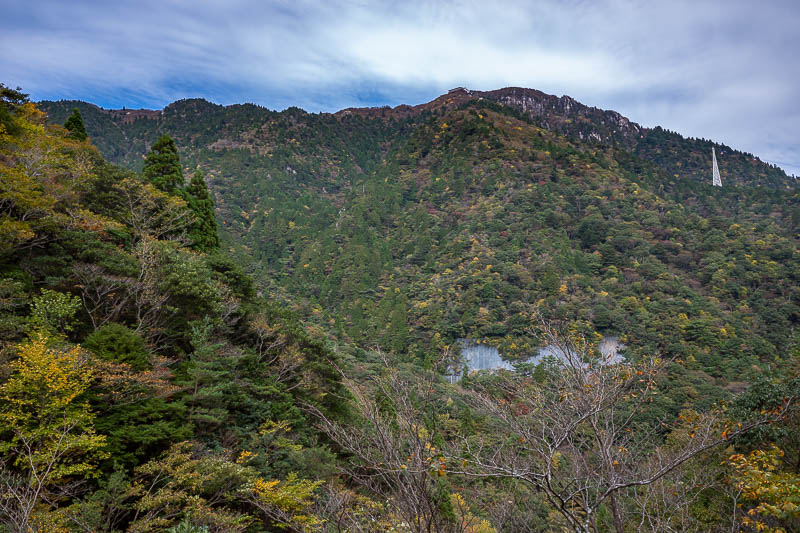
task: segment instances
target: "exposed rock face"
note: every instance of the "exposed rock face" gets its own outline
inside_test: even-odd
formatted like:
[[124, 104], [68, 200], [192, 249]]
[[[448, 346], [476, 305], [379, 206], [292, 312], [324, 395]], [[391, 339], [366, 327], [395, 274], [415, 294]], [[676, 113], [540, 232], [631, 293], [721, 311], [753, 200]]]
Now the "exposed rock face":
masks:
[[131, 124], [137, 119], [141, 118], [150, 119], [156, 119], [163, 114], [163, 110], [135, 109], [124, 109], [120, 110], [100, 110], [109, 115], [117, 122], [125, 124]]
[[543, 127], [583, 139], [592, 139], [612, 144], [622, 142], [627, 145], [639, 137], [643, 128], [615, 111], [605, 110], [587, 106], [568, 96], [557, 97], [537, 90], [515, 87], [511, 87], [493, 91], [472, 93], [475, 95], [498, 102], [513, 108], [528, 116], [532, 120]]

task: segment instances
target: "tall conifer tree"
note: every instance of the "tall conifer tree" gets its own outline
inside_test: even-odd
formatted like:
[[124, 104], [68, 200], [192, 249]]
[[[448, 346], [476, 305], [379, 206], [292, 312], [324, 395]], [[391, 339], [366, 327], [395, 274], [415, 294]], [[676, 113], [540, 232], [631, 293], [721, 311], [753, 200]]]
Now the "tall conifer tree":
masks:
[[147, 180], [157, 188], [168, 193], [174, 193], [184, 185], [184, 181], [177, 148], [173, 140], [168, 135], [164, 134], [153, 145], [146, 158], [143, 170], [143, 174]]
[[77, 107], [73, 109], [72, 115], [68, 118], [64, 124], [65, 128], [70, 131], [69, 136], [72, 138], [82, 142], [88, 137], [82, 117]]
[[195, 222], [190, 229], [190, 234], [194, 248], [203, 251], [209, 251], [217, 248], [219, 244], [213, 202], [202, 172], [198, 169], [194, 174], [186, 191], [186, 199], [196, 218]]

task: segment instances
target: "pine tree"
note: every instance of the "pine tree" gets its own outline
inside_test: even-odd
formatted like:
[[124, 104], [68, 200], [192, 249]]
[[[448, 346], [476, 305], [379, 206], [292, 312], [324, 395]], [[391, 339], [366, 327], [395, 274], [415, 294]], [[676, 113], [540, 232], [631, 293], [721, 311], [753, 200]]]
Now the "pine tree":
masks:
[[240, 351], [212, 337], [214, 328], [210, 319], [207, 317], [203, 320], [194, 321], [191, 326], [191, 343], [194, 349], [185, 372], [185, 378], [179, 379], [178, 384], [184, 387], [187, 393], [183, 401], [188, 409], [187, 421], [194, 427], [195, 436], [210, 436], [221, 430], [230, 431], [230, 423], [235, 419], [236, 413], [242, 410], [250, 411], [253, 407], [247, 392], [243, 389], [238, 368], [244, 355]]
[[201, 171], [197, 170], [194, 174], [186, 191], [187, 201], [196, 219], [189, 232], [195, 249], [203, 251], [208, 251], [218, 248], [219, 244], [216, 221], [215, 219], [213, 201]]
[[70, 131], [69, 136], [72, 138], [82, 142], [88, 137], [82, 117], [77, 107], [73, 109], [72, 115], [68, 118], [64, 124], [65, 128]]
[[175, 193], [178, 189], [184, 185], [184, 181], [177, 148], [174, 142], [168, 135], [164, 134], [153, 145], [145, 160], [143, 171], [144, 177], [157, 188], [168, 193]]

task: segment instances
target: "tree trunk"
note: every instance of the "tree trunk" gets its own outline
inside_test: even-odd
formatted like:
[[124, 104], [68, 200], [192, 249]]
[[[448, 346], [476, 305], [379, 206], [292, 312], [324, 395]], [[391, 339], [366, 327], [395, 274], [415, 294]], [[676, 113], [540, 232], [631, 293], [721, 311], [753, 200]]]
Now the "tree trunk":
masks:
[[614, 524], [616, 533], [625, 533], [624, 528], [623, 521], [620, 513], [616, 496], [616, 492], [612, 492], [610, 495], [610, 501]]

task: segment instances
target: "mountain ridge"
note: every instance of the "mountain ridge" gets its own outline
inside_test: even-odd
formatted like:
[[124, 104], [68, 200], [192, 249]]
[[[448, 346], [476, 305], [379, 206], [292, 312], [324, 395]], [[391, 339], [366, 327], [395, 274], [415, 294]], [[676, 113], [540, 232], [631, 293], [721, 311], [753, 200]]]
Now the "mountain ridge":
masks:
[[[161, 110], [141, 109], [106, 109], [81, 101], [71, 100], [39, 102], [43, 109], [55, 112], [54, 120], [58, 121], [69, 105], [86, 106], [93, 111], [109, 117], [115, 124], [129, 126], [139, 119], [159, 120], [173, 113], [229, 113], [244, 108], [256, 109], [268, 113], [304, 113], [308, 115], [337, 117], [358, 116], [371, 119], [402, 120], [428, 112], [438, 112], [464, 105], [473, 100], [485, 100], [501, 104], [517, 111], [539, 126], [585, 142], [621, 146], [640, 158], [664, 166], [670, 176], [680, 179], [687, 178], [702, 181], [711, 165], [710, 148], [716, 148], [721, 157], [720, 165], [723, 176], [723, 185], [748, 184], [744, 177], [755, 172], [760, 177], [755, 184], [789, 187], [797, 182], [777, 166], [763, 161], [752, 153], [737, 150], [720, 142], [686, 137], [658, 126], [652, 128], [644, 127], [618, 112], [586, 105], [567, 95], [556, 96], [534, 89], [518, 87], [509, 87], [488, 91], [479, 91], [458, 87], [427, 102], [414, 105], [405, 104], [377, 107], [350, 107], [334, 112], [310, 113], [294, 106], [281, 111], [272, 111], [266, 107], [251, 103], [220, 105], [201, 98], [187, 98], [170, 103]], [[680, 165], [673, 164], [665, 165], [663, 153], [657, 146], [668, 142], [673, 152], [680, 152]], [[101, 151], [114, 162], [120, 163], [113, 153], [106, 153], [101, 145]]]

